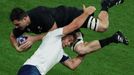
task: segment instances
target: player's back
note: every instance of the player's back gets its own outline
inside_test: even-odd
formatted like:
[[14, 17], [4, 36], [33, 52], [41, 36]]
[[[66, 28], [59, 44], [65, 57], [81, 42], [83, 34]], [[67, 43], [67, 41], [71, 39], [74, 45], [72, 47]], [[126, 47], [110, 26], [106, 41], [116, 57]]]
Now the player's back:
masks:
[[30, 18], [31, 24], [27, 27], [30, 28], [31, 32], [37, 33], [38, 34], [44, 32], [48, 32], [48, 30], [52, 27], [54, 23], [54, 19], [52, 18], [52, 14], [50, 12], [51, 8], [50, 8], [43, 6], [40, 6], [36, 7], [28, 11], [27, 10], [28, 15]]
[[62, 27], [69, 24], [70, 23], [77, 17], [81, 15], [83, 11], [83, 10], [75, 8], [76, 7], [69, 7], [63, 6], [59, 6], [55, 8], [53, 8], [51, 12], [54, 18], [55, 19], [58, 26], [58, 27]]

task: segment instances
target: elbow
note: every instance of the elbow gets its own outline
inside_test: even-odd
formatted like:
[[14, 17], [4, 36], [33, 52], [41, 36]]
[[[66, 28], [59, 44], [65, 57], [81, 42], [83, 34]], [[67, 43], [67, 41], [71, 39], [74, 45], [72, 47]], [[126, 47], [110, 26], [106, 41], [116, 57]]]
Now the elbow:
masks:
[[74, 71], [78, 66], [77, 64], [76, 66], [76, 61], [71, 61], [69, 65], [68, 66], [69, 69]]
[[108, 29], [108, 25], [110, 24], [106, 23], [100, 23], [100, 24], [97, 30], [99, 32], [106, 32]]
[[100, 32], [106, 32], [108, 28], [106, 27], [102, 27], [97, 31]]
[[80, 55], [85, 55], [86, 53], [87, 52], [80, 50], [82, 51], [78, 51], [76, 52]]
[[74, 51], [80, 55], [82, 55], [86, 54], [86, 51], [82, 48], [80, 47], [82, 46], [78, 46], [73, 50], [76, 50]]
[[70, 66], [69, 69], [73, 71], [78, 67], [75, 66]]

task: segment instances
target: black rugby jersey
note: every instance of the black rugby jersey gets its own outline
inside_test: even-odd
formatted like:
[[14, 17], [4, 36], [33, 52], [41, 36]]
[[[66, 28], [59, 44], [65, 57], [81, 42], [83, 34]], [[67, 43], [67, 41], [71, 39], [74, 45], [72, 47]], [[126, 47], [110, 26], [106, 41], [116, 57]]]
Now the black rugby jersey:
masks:
[[[24, 30], [22, 30], [15, 28], [13, 30], [14, 35], [17, 37], [21, 35], [25, 32], [31, 32], [36, 34], [40, 34], [41, 33], [46, 32], [51, 28], [55, 21], [56, 23], [58, 28], [61, 27], [63, 27], [67, 25], [73, 21], [73, 19], [74, 19], [82, 14], [83, 10], [75, 8], [76, 7], [71, 7], [59, 6], [55, 8], [49, 8], [44, 6], [41, 6], [37, 7], [31, 10], [27, 11], [29, 18], [30, 16], [31, 24], [27, 26]], [[88, 21], [87, 19], [82, 27], [86, 27], [86, 25]]]

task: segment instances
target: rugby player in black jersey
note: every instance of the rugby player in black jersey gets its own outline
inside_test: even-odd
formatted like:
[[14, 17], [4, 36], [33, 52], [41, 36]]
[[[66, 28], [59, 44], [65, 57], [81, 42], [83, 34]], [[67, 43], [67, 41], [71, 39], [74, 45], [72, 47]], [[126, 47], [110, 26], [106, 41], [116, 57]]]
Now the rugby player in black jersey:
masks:
[[[47, 31], [53, 30], [60, 27], [63, 27], [69, 24], [76, 18], [83, 13], [83, 11], [82, 9], [78, 9], [74, 7], [59, 6], [54, 8], [49, 8], [44, 6], [41, 6], [34, 8], [28, 11], [24, 11], [23, 9], [19, 8], [14, 8], [11, 13], [10, 15], [10, 19], [15, 26], [15, 27], [11, 33], [10, 38], [13, 45], [17, 50], [22, 49], [26, 49], [30, 47], [35, 41], [43, 39], [41, 38], [46, 34], [40, 34], [42, 33], [49, 32]], [[103, 0], [101, 4], [102, 8], [100, 14], [99, 12], [98, 18], [96, 18], [92, 15], [94, 14], [89, 15], [89, 16], [85, 22], [82, 26], [82, 28], [87, 28], [91, 29], [95, 31], [102, 32], [106, 31], [109, 25], [108, 14], [108, 9], [115, 5], [120, 4], [124, 2], [124, 0]], [[31, 36], [29, 34], [27, 41], [22, 45], [18, 47], [18, 45], [16, 41], [16, 38], [26, 32], [31, 32], [39, 35]]]

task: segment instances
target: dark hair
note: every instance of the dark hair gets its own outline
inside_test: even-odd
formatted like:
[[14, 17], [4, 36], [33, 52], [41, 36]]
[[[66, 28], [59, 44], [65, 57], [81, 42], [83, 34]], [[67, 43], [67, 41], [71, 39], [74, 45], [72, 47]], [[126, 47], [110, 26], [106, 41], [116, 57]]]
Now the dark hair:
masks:
[[26, 15], [27, 17], [27, 14], [23, 9], [19, 8], [13, 8], [10, 15], [10, 20], [12, 21], [16, 20], [20, 20], [24, 18]]
[[77, 39], [77, 37], [76, 32], [73, 32], [66, 35], [72, 35], [75, 40]]

